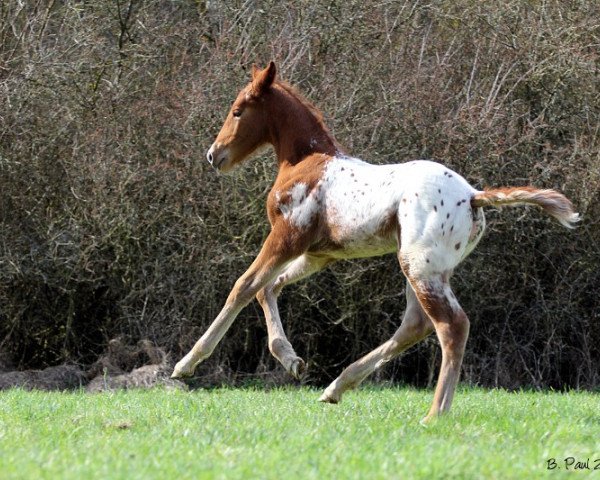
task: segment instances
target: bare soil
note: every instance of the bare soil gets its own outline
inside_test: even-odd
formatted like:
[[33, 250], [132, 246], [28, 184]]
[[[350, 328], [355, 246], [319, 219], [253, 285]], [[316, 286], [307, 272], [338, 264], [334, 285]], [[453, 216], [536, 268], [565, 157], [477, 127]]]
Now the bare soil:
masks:
[[87, 392], [99, 392], [109, 390], [137, 388], [149, 388], [160, 385], [170, 388], [188, 388], [183, 382], [170, 379], [169, 375], [172, 368], [168, 355], [161, 349], [148, 340], [142, 340], [135, 345], [127, 345], [119, 337], [109, 342], [106, 352], [88, 370], [79, 366], [66, 364], [46, 368], [42, 370], [27, 370], [21, 371], [15, 370], [8, 358], [0, 352], [0, 390], [15, 388], [46, 390], [64, 390], [75, 389], [84, 387]]

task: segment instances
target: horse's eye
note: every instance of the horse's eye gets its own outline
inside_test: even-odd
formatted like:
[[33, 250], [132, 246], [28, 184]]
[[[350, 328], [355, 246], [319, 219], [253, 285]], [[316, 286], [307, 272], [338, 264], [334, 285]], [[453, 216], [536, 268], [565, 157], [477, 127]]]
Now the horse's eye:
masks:
[[239, 118], [241, 116], [242, 112], [241, 110], [237, 109], [235, 110], [234, 110], [232, 114], [233, 114], [234, 117], [238, 117]]

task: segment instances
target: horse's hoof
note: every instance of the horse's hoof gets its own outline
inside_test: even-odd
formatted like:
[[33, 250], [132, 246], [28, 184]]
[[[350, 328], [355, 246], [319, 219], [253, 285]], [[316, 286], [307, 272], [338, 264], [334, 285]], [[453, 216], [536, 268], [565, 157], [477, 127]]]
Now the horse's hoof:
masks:
[[421, 426], [426, 427], [430, 426], [438, 417], [437, 415], [429, 415], [428, 413], [428, 415], [421, 419], [420, 422], [419, 422]]
[[189, 376], [185, 374], [181, 371], [177, 370], [177, 368], [175, 368], [172, 373], [170, 377], [170, 378], [175, 379], [186, 378], [184, 377]]
[[303, 359], [298, 357], [293, 360], [290, 366], [289, 372], [292, 376], [300, 381], [306, 372], [306, 364]]
[[336, 398], [330, 395], [326, 392], [321, 395], [321, 397], [317, 400], [324, 403], [337, 404], [339, 403], [340, 399], [341, 398]]
[[186, 364], [181, 361], [175, 365], [175, 367], [171, 376], [172, 379], [191, 377], [193, 374], [195, 369], [194, 367], [190, 367]]

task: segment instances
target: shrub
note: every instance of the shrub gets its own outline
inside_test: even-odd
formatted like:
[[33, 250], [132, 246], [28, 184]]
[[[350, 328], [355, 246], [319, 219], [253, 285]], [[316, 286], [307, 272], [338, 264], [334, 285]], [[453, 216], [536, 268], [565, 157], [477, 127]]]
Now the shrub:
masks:
[[[463, 375], [471, 383], [504, 386], [569, 387], [598, 386], [600, 331], [598, 295], [600, 176], [597, 7], [591, 2], [506, 2], [491, 5], [469, 0], [422, 5], [419, 1], [225, 2], [113, 0], [66, 1], [34, 5], [12, 2], [0, 8], [0, 246], [0, 347], [21, 367], [38, 368], [67, 361], [91, 364], [113, 336], [123, 335], [133, 342], [147, 337], [177, 356], [185, 352], [218, 313], [234, 281], [251, 261], [268, 230], [263, 201], [276, 172], [270, 153], [229, 178], [216, 175], [203, 159], [233, 97], [247, 80], [250, 64], [276, 60], [282, 76], [297, 86], [324, 111], [335, 135], [353, 154], [379, 164], [428, 157], [445, 162], [477, 186], [530, 184], [563, 190], [574, 202], [585, 220], [575, 232], [569, 232], [533, 211], [488, 212], [489, 231], [476, 252], [457, 271], [454, 284], [473, 325]], [[310, 360], [311, 379], [319, 384], [338, 374], [342, 366], [384, 341], [398, 327], [403, 307], [403, 279], [393, 256], [337, 264], [305, 283], [288, 288], [279, 300], [283, 323], [299, 354]], [[257, 304], [248, 306], [213, 356], [199, 371], [223, 379], [256, 374], [277, 368], [268, 352], [262, 314]], [[430, 339], [378, 374], [378, 378], [407, 381], [421, 386], [432, 381], [439, 357], [435, 339]]]

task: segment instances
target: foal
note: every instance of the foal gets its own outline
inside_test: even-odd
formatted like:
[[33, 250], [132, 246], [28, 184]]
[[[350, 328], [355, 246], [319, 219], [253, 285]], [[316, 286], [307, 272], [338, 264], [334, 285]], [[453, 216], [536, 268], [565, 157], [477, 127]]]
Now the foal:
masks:
[[266, 317], [270, 351], [293, 377], [299, 378], [305, 369], [305, 362], [298, 357], [285, 335], [278, 312], [277, 297], [284, 286], [313, 274], [336, 260], [373, 256], [396, 252], [400, 266], [407, 279], [407, 305], [401, 325], [390, 340], [346, 368], [330, 385], [319, 400], [337, 404], [345, 391], [355, 387], [372, 372], [436, 330], [442, 350], [442, 364], [432, 406], [425, 421], [449, 410], [457, 383], [469, 330], [469, 321], [453, 293], [449, 281], [455, 267], [474, 249], [484, 232], [485, 221], [481, 206], [493, 205], [534, 204], [569, 228], [579, 219], [569, 200], [553, 190], [540, 190], [530, 187], [503, 188], [479, 191], [470, 186], [464, 178], [438, 163], [421, 161], [389, 165], [372, 165], [344, 154], [324, 123], [321, 114], [291, 86], [276, 79], [276, 67], [272, 61], [263, 71], [253, 68], [252, 80], [237, 96], [221, 130], [207, 154], [208, 161], [218, 170], [228, 173], [263, 145], [272, 144], [278, 160], [278, 175], [266, 201], [271, 230], [254, 262], [236, 282], [221, 312], [191, 350], [175, 367], [172, 377], [192, 376], [196, 366], [210, 355], [243, 307], [256, 296]]

